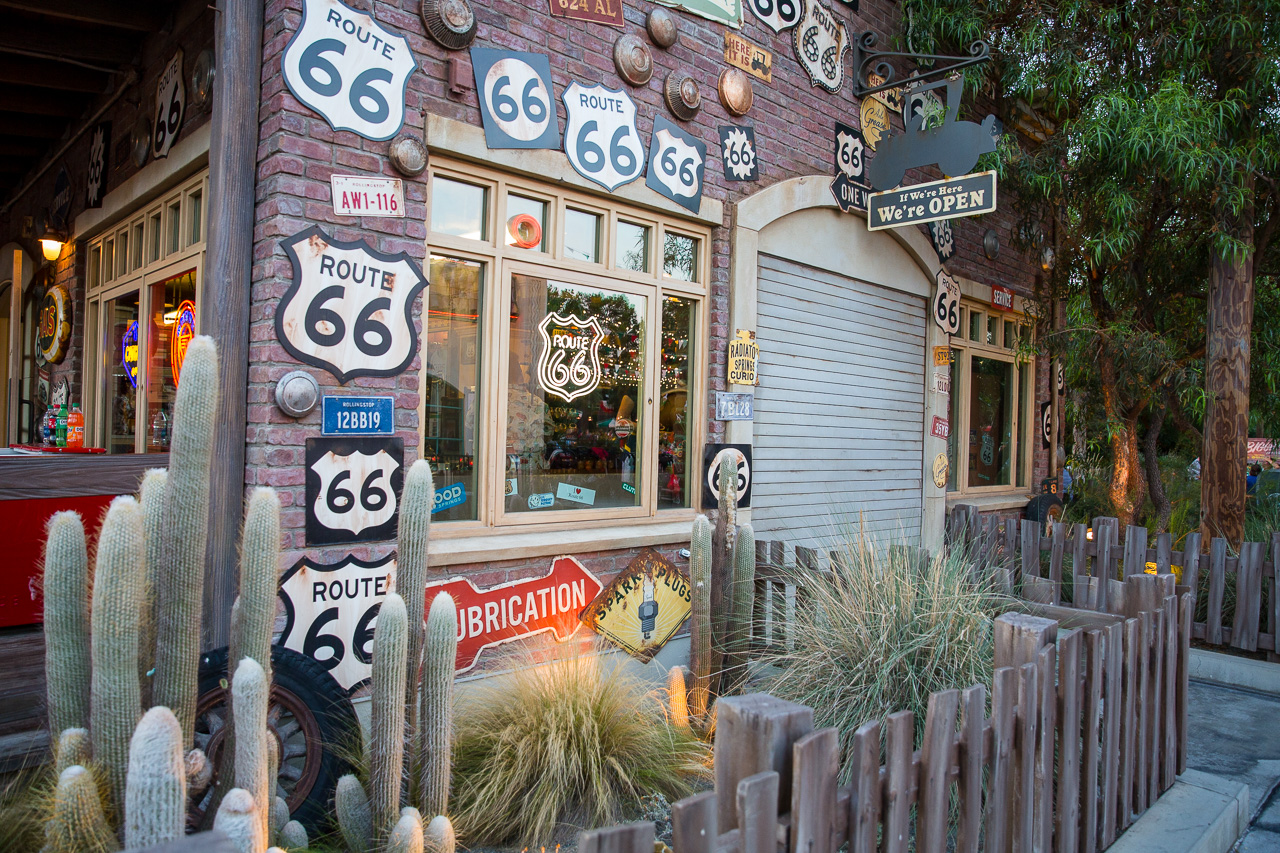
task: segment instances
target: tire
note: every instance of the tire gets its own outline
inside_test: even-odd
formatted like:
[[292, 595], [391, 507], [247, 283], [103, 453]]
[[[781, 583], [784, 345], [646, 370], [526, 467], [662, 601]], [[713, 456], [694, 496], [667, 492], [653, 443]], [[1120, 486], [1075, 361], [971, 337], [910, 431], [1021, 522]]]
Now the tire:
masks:
[[1055, 521], [1062, 516], [1063, 506], [1061, 499], [1058, 495], [1050, 494], [1042, 494], [1030, 500], [1024, 509], [1024, 517], [1028, 520], [1043, 522]]
[[[282, 750], [275, 794], [286, 797], [292, 819], [300, 821], [313, 835], [326, 827], [334, 789], [339, 778], [350, 770], [344, 755], [360, 754], [360, 727], [353, 707], [346, 694], [322, 666], [310, 658], [277, 644], [272, 647], [273, 680], [267, 721]], [[199, 676], [195, 745], [205, 750], [215, 770], [215, 780], [199, 801], [191, 804], [189, 820], [198, 824], [213, 797], [225, 734], [225, 710], [229, 683], [227, 679], [227, 647], [202, 654]]]

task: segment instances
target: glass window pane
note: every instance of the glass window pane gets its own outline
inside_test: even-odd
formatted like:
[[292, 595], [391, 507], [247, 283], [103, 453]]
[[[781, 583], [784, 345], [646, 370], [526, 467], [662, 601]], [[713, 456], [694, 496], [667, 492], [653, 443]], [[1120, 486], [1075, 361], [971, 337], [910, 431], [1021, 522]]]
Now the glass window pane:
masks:
[[162, 241], [162, 229], [161, 214], [158, 211], [149, 217], [148, 224], [148, 228], [150, 232], [150, 241], [147, 259], [148, 263], [158, 260], [160, 256]]
[[133, 226], [131, 242], [132, 256], [130, 264], [130, 270], [138, 270], [143, 264], [143, 259], [144, 237], [143, 238], [144, 227], [142, 222], [138, 222]]
[[168, 212], [167, 230], [169, 235], [168, 246], [166, 254], [170, 254], [176, 252], [180, 249], [181, 233], [180, 229], [181, 225], [181, 203], [178, 199], [169, 205]]
[[599, 237], [601, 216], [567, 207], [565, 218], [565, 256], [572, 259], [596, 262], [599, 257], [600, 241]]
[[108, 453], [133, 453], [135, 449], [136, 421], [136, 385], [141, 367], [139, 327], [139, 294], [135, 291], [107, 302], [103, 347], [105, 368], [103, 372], [104, 391], [102, 398], [106, 407], [105, 420], [108, 429], [103, 444]]
[[101, 284], [100, 276], [101, 272], [101, 263], [102, 249], [101, 245], [96, 245], [91, 248], [89, 253], [87, 265], [87, 275], [88, 285], [91, 289]]
[[1030, 488], [1031, 469], [1029, 448], [1034, 440], [1032, 430], [1033, 425], [1038, 426], [1031, 383], [1034, 372], [1032, 364], [1024, 364], [1018, 369], [1019, 383], [1020, 419], [1018, 441], [1019, 458], [1017, 463], [1018, 471], [1018, 486], [1025, 488]]
[[1015, 334], [1015, 324], [1011, 321], [1005, 320], [1003, 324], [1004, 329], [1003, 346], [1009, 349], [1014, 349], [1017, 345], [1017, 340]]
[[668, 232], [664, 236], [664, 262], [663, 271], [665, 276], [677, 280], [691, 282], [697, 282], [697, 267], [698, 239]]
[[201, 191], [194, 191], [188, 198], [188, 203], [190, 207], [190, 230], [187, 245], [191, 245], [200, 242], [202, 238], [203, 197]]
[[445, 508], [432, 514], [435, 521], [473, 520], [478, 518], [478, 470], [476, 464], [479, 430], [482, 357], [481, 327], [485, 265], [479, 262], [432, 255], [430, 262], [429, 312], [424, 324], [424, 392], [423, 455], [431, 464], [437, 494], [449, 498], [440, 502]]
[[114, 240], [106, 240], [103, 245], [102, 267], [103, 271], [103, 281], [109, 281], [114, 278], [115, 263]]
[[969, 314], [969, 340], [974, 341], [981, 341], [981, 333], [983, 326], [983, 316], [980, 312], [972, 311]]
[[512, 276], [513, 306], [508, 370], [506, 444], [508, 454], [506, 512], [526, 514], [552, 509], [569, 511], [641, 505], [637, 488], [645, 440], [641, 418], [644, 382], [646, 297], [563, 283], [519, 274]]
[[975, 356], [971, 358], [968, 431], [969, 451], [967, 482], [970, 487], [1011, 485], [1013, 446], [1012, 428], [1014, 407], [1013, 365], [1008, 362]]
[[963, 352], [953, 348], [950, 352], [951, 361], [950, 370], [950, 390], [949, 411], [950, 433], [947, 441], [948, 467], [948, 479], [947, 490], [952, 491], [959, 489], [959, 436], [961, 428], [960, 416], [961, 368]]
[[129, 231], [126, 229], [119, 233], [117, 238], [116, 255], [117, 259], [116, 268], [116, 276], [122, 276], [128, 273], [129, 269]]
[[618, 268], [646, 273], [650, 271], [650, 255], [651, 227], [619, 220], [617, 226], [615, 253], [615, 263]]
[[187, 346], [196, 333], [195, 303], [196, 299], [195, 269], [150, 285], [151, 339], [148, 345], [149, 357], [145, 376], [146, 434], [146, 452], [165, 452], [169, 449], [174, 402]]
[[986, 340], [987, 344], [995, 346], [1000, 346], [1000, 321], [997, 317], [989, 316], [987, 320], [987, 327]]
[[505, 245], [546, 252], [545, 236], [547, 203], [536, 199], [509, 194], [506, 214]]
[[479, 240], [486, 239], [487, 201], [487, 188], [435, 176], [432, 183], [431, 208], [431, 230], [436, 233], [452, 235]]
[[690, 506], [692, 457], [689, 447], [696, 329], [696, 302], [668, 295], [663, 301], [660, 359], [659, 449], [658, 508], [682, 508]]

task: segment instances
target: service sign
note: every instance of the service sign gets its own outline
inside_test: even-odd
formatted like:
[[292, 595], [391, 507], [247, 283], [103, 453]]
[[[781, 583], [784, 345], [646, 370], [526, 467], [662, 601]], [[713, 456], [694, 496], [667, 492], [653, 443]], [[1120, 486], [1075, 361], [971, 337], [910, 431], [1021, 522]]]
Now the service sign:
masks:
[[305, 458], [306, 472], [306, 540], [308, 545], [320, 545], [387, 540], [395, 537], [400, 495], [403, 478], [403, 438], [308, 438], [306, 442]]
[[737, 472], [737, 507], [742, 508], [750, 507], [751, 487], [751, 444], [707, 444], [704, 448], [704, 485], [702, 505], [705, 510], [718, 507], [719, 495], [720, 469], [722, 465], [733, 465]]
[[834, 162], [836, 176], [831, 185], [831, 191], [842, 212], [867, 211], [866, 197], [870, 189], [865, 176], [867, 149], [862, 132], [837, 121], [834, 133]]
[[550, 11], [553, 16], [588, 21], [623, 28], [625, 24], [623, 13], [622, 0], [550, 0]]
[[661, 4], [686, 11], [699, 16], [737, 28], [741, 26], [742, 16], [741, 0], [655, 0]]
[[543, 345], [538, 359], [537, 374], [540, 387], [549, 394], [570, 402], [595, 390], [602, 378], [599, 349], [607, 333], [597, 317], [579, 318], [576, 314], [563, 315], [553, 312], [546, 315], [538, 326]]
[[727, 379], [730, 384], [753, 385], [758, 384], [757, 369], [760, 349], [755, 340], [755, 333], [748, 330], [738, 329], [735, 334], [735, 338], [729, 341], [727, 351]]
[[403, 181], [397, 178], [367, 177], [335, 174], [331, 176], [331, 196], [335, 215], [350, 216], [405, 217]]
[[720, 126], [719, 132], [725, 179], [733, 181], [753, 181], [759, 179], [759, 161], [753, 126], [738, 127], [734, 126]]
[[394, 589], [396, 562], [392, 555], [375, 562], [365, 562], [352, 555], [338, 563], [323, 565], [304, 557], [282, 575], [278, 594], [284, 605], [286, 621], [279, 643], [314, 660], [330, 673], [345, 691], [353, 692], [368, 683], [370, 679], [374, 628], [378, 611], [385, 596]]
[[1013, 307], [1014, 295], [1013, 291], [1008, 288], [998, 285], [992, 285], [991, 304], [993, 308], [1003, 311], [1012, 311]]
[[417, 330], [409, 313], [415, 300], [427, 283], [418, 265], [404, 252], [394, 255], [374, 251], [365, 241], [347, 242], [334, 240], [315, 225], [282, 242], [293, 268], [293, 281], [278, 306], [275, 321], [277, 337], [290, 355], [299, 361], [332, 372], [342, 384], [357, 376], [395, 376], [407, 368], [417, 351]]
[[703, 185], [707, 145], [659, 114], [655, 119], [649, 154], [649, 165], [646, 186], [695, 213], [699, 212]]
[[936, 290], [932, 305], [933, 318], [940, 329], [948, 335], [956, 335], [959, 331], [959, 321], [961, 293], [958, 280], [940, 269], [936, 276]]
[[338, 0], [303, 0], [303, 21], [285, 49], [281, 62], [285, 84], [299, 101], [322, 116], [336, 130], [349, 130], [371, 140], [391, 140], [404, 124], [406, 83], [417, 65], [406, 38], [383, 27], [366, 14], [350, 8]]
[[716, 392], [716, 410], [715, 419], [722, 421], [748, 421], [753, 420], [753, 393], [738, 393]]
[[157, 159], [166, 157], [179, 134], [185, 107], [185, 88], [183, 76], [183, 53], [179, 49], [162, 74], [158, 84], [156, 98], [157, 112], [154, 122], [152, 144], [152, 156]]
[[803, 0], [803, 15], [793, 31], [793, 40], [797, 59], [808, 75], [813, 86], [819, 86], [834, 94], [840, 92], [844, 79], [844, 55], [851, 47], [847, 27], [835, 14], [833, 10], [824, 5], [818, 0]]
[[629, 95], [620, 90], [612, 90], [600, 84], [586, 88], [575, 80], [563, 94], [567, 115], [563, 149], [576, 172], [611, 192], [638, 178], [644, 173], [645, 153], [636, 124], [636, 107]]
[[[544, 54], [525, 53], [487, 48], [471, 48], [471, 58], [487, 145], [491, 149], [559, 148], [561, 144], [556, 116], [549, 58]], [[607, 0], [620, 7], [622, 0]], [[605, 0], [585, 0], [594, 5]], [[558, 0], [552, 0], [553, 10]]]
[[804, 0], [744, 0], [745, 4], [760, 21], [777, 33], [793, 27], [800, 22], [803, 12]]
[[577, 560], [569, 555], [553, 559], [550, 571], [542, 577], [521, 579], [481, 590], [468, 579], [460, 577], [427, 584], [427, 607], [440, 592], [448, 593], [455, 602], [458, 618], [458, 643], [455, 663], [456, 673], [467, 672], [475, 666], [484, 650], [544, 633], [550, 633], [556, 642], [565, 642], [575, 634], [581, 625], [581, 614], [603, 589], [603, 584]]
[[389, 396], [323, 396], [322, 403], [321, 434], [325, 436], [358, 436], [371, 435], [391, 436], [395, 434], [394, 413], [394, 398]]
[[726, 31], [724, 59], [727, 63], [744, 71], [767, 83], [772, 81], [773, 54], [768, 51], [755, 45], [746, 39], [730, 31]]
[[950, 438], [950, 425], [948, 420], [938, 416], [934, 416], [932, 421], [931, 432], [932, 436], [944, 439]]
[[110, 160], [111, 122], [100, 122], [95, 126], [90, 138], [89, 164], [86, 180], [86, 208], [100, 208], [106, 191], [106, 181]]
[[869, 196], [869, 212], [867, 223], [869, 231], [920, 224], [942, 219], [980, 215], [996, 211], [996, 171], [989, 171], [874, 193]]
[[639, 660], [648, 663], [686, 620], [691, 610], [691, 585], [688, 577], [652, 548], [645, 548], [591, 603], [582, 616], [583, 623]]
[[955, 244], [951, 221], [946, 219], [928, 223], [928, 228], [933, 246], [940, 264], [945, 264], [955, 253]]

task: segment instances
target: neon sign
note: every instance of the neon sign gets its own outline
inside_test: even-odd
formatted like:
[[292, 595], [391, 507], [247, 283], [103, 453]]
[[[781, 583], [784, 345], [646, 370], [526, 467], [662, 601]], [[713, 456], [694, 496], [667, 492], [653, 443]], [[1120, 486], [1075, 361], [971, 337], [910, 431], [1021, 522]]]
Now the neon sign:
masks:
[[125, 373], [132, 386], [136, 388], [139, 364], [139, 355], [138, 324], [136, 320], [130, 322], [122, 338], [122, 364], [125, 369]]
[[195, 306], [191, 300], [185, 300], [179, 304], [176, 314], [176, 321], [170, 336], [170, 361], [175, 388], [179, 381], [180, 372], [189, 344], [196, 334], [195, 323]]
[[602, 372], [599, 357], [599, 346], [606, 336], [598, 319], [594, 317], [584, 321], [575, 315], [564, 316], [550, 312], [538, 326], [544, 345], [538, 361], [538, 381], [543, 390], [568, 402], [591, 393], [599, 384]]

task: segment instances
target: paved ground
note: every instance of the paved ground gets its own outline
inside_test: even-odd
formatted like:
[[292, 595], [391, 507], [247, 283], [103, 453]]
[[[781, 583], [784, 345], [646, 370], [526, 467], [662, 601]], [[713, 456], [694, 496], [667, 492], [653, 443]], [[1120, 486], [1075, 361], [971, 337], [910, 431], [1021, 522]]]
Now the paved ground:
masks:
[[1251, 829], [1238, 849], [1242, 853], [1280, 853], [1280, 754], [1280, 696], [1193, 681], [1190, 686], [1188, 753], [1189, 767], [1248, 784], [1252, 819]]

